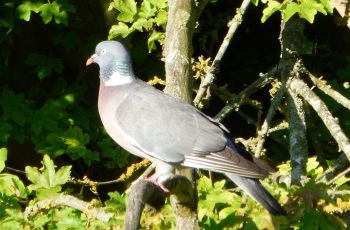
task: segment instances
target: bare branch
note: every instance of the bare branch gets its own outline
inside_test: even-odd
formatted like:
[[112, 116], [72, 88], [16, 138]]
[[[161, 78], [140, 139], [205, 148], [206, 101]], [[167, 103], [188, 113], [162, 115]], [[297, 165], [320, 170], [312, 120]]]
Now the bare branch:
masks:
[[344, 106], [346, 108], [350, 110], [350, 100], [345, 97], [341, 94], [335, 90], [332, 89], [330, 85], [327, 84], [326, 81], [321, 80], [316, 77], [309, 72], [308, 73], [308, 74], [313, 83], [322, 91], [326, 94], [331, 97], [340, 104]]
[[71, 207], [80, 211], [86, 214], [88, 218], [95, 218], [100, 220], [104, 222], [108, 222], [112, 217], [113, 215], [104, 211], [103, 209], [95, 207], [90, 203], [81, 200], [73, 196], [69, 195], [60, 195], [58, 196], [52, 196], [41, 200], [35, 204], [31, 206], [26, 207], [24, 214], [25, 218], [29, 219], [34, 216], [40, 212], [58, 206], [62, 206], [60, 205]]
[[273, 69], [266, 74], [262, 76], [247, 87], [238, 94], [234, 96], [228, 104], [222, 109], [219, 112], [215, 117], [214, 119], [218, 121], [220, 121], [224, 119], [228, 114], [234, 110], [238, 109], [244, 102], [244, 101], [257, 91], [259, 90], [269, 83], [274, 79], [273, 76], [275, 72], [276, 68]]
[[326, 182], [328, 183], [326, 184], [331, 184], [335, 182], [339, 179], [344, 176], [348, 173], [350, 172], [350, 167], [346, 168], [345, 170], [338, 174], [330, 180]]
[[338, 119], [333, 117], [331, 113], [323, 101], [308, 87], [306, 83], [298, 79], [292, 79], [290, 86], [291, 90], [304, 98], [313, 108], [317, 113], [324, 123], [337, 143], [339, 147], [344, 153], [350, 161], [350, 144], [349, 140], [344, 133], [338, 123]]
[[243, 19], [243, 17], [250, 3], [250, 0], [243, 0], [243, 1], [240, 8], [236, 10], [236, 14], [230, 23], [230, 26], [228, 31], [213, 61], [211, 66], [207, 70], [205, 78], [202, 80], [195, 98], [193, 102], [196, 107], [199, 104], [207, 89], [212, 83], [214, 81], [215, 75], [218, 71], [220, 64], [225, 53], [238, 27], [241, 23]]
[[279, 106], [283, 98], [283, 96], [285, 92], [286, 83], [282, 82], [276, 93], [273, 98], [270, 106], [265, 119], [258, 133], [258, 141], [255, 150], [255, 155], [256, 157], [260, 157], [261, 151], [262, 151], [265, 140], [270, 128], [272, 119], [274, 117], [275, 113]]

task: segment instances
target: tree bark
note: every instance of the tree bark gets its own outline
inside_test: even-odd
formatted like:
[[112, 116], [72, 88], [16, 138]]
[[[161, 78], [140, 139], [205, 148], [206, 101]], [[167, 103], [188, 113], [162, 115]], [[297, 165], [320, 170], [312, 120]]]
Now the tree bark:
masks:
[[[169, 7], [168, 16], [163, 54], [165, 63], [166, 79], [166, 83], [165, 92], [171, 95], [190, 103], [192, 102], [192, 94], [191, 90], [192, 76], [192, 68], [191, 64], [192, 52], [192, 39], [197, 19], [207, 2], [207, 0], [197, 1], [191, 0], [185, 1], [169, 0], [168, 3]], [[171, 195], [170, 199], [176, 218], [176, 225], [177, 229], [199, 229], [197, 217], [197, 195], [196, 184], [189, 181], [193, 181], [193, 170], [182, 170], [177, 172], [177, 174], [186, 177], [189, 183], [184, 183], [180, 190], [183, 191], [181, 196], [177, 195]]]

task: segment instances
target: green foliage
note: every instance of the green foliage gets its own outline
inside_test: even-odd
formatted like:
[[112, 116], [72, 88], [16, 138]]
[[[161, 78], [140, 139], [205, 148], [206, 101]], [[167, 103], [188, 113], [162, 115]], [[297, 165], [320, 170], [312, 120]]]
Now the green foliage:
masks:
[[33, 183], [27, 187], [31, 191], [35, 191], [38, 197], [40, 198], [57, 193], [61, 191], [61, 186], [68, 181], [71, 169], [71, 166], [65, 166], [56, 171], [54, 165], [53, 161], [50, 159], [48, 155], [44, 155], [43, 161], [42, 162], [43, 168], [40, 170], [36, 167], [27, 166], [25, 169], [28, 179]]
[[40, 80], [42, 80], [48, 76], [54, 73], [62, 73], [63, 66], [62, 61], [61, 59], [48, 57], [44, 55], [37, 54], [31, 53], [27, 59], [26, 63], [30, 66], [34, 66], [35, 67], [35, 71], [37, 74]]
[[[123, 225], [127, 195], [116, 192], [108, 192], [109, 199], [105, 202], [95, 201], [92, 206], [102, 207], [105, 211], [113, 213], [113, 217], [108, 223], [92, 218], [88, 212], [65, 206], [55, 206], [49, 202], [33, 216], [28, 216], [26, 210], [51, 197], [69, 194], [85, 198], [84, 186], [72, 185], [69, 178], [72, 170], [77, 177], [92, 174], [102, 168], [110, 168], [115, 170], [127, 166], [129, 154], [113, 142], [104, 131], [99, 120], [95, 101], [97, 89], [90, 86], [97, 84], [87, 76], [84, 61], [98, 41], [104, 38], [101, 31], [97, 31], [91, 22], [96, 23], [100, 29], [106, 24], [104, 17], [95, 15], [100, 6], [96, 3], [82, 3], [65, 0], [55, 0], [51, 1], [37, 0], [13, 1], [8, 0], [0, 4], [0, 158], [0, 229], [106, 229]], [[307, 167], [307, 175], [302, 182], [302, 186], [289, 186], [288, 181], [290, 170], [290, 163], [280, 165], [278, 173], [263, 181], [264, 186], [284, 205], [289, 214], [288, 218], [282, 217], [272, 217], [258, 204], [223, 180], [213, 181], [206, 177], [201, 177], [199, 181], [199, 218], [202, 229], [273, 229], [344, 229], [345, 224], [342, 215], [350, 210], [349, 199], [349, 177], [344, 176], [329, 184], [320, 180], [325, 173], [316, 158], [310, 158]], [[133, 55], [142, 65], [149, 57], [144, 50], [153, 51], [164, 39], [163, 29], [167, 20], [167, 0], [146, 0], [142, 1], [126, 0], [113, 0], [108, 8], [117, 12], [117, 23], [109, 30], [109, 38], [133, 37]], [[328, 0], [303, 0], [298, 2], [288, 1], [282, 2], [262, 0], [267, 5], [262, 20], [266, 21], [274, 12], [281, 11], [286, 20], [296, 14], [312, 23], [317, 12], [324, 14], [332, 13], [333, 8]], [[175, 229], [175, 218], [170, 205], [167, 203], [159, 212], [145, 212], [142, 221], [142, 227], [153, 229]], [[327, 82], [345, 95], [350, 95], [345, 86], [348, 81], [350, 61], [348, 61], [337, 70], [337, 78]], [[328, 99], [327, 104], [333, 112], [339, 114], [339, 120], [346, 133], [350, 133], [350, 126], [348, 116], [337, 103]], [[26, 165], [26, 176], [20, 177], [9, 173], [5, 166], [8, 158]], [[139, 69], [153, 75], [161, 76], [163, 69], [151, 62]], [[24, 160], [37, 153], [43, 154], [42, 167], [32, 167]], [[197, 32], [201, 37], [194, 41], [195, 46], [202, 37], [211, 36], [217, 42], [218, 31], [208, 33], [201, 24]], [[205, 23], [221, 25], [226, 16], [220, 13]], [[329, 133], [320, 127], [320, 139], [322, 143], [329, 142]], [[305, 54], [314, 54], [315, 44], [311, 42], [306, 45]], [[336, 146], [327, 144], [323, 147], [336, 155]], [[95, 10], [83, 12], [81, 4], [88, 8], [92, 4]], [[332, 48], [319, 43], [317, 47], [332, 52]], [[58, 164], [74, 164], [74, 166], [56, 167], [54, 161]], [[273, 145], [270, 149], [277, 149], [279, 153], [286, 151]], [[212, 45], [203, 42], [202, 46], [209, 50]], [[142, 36], [141, 33], [147, 34], [147, 45]], [[210, 3], [221, 4], [216, 0], [211, 0]], [[337, 80], [344, 81], [344, 87]], [[276, 185], [275, 179], [281, 183]], [[89, 17], [96, 17], [89, 21]]]
[[55, 23], [58, 24], [68, 25], [68, 13], [75, 13], [75, 9], [73, 5], [68, 3], [69, 2], [64, 0], [56, 1], [51, 1], [47, 3], [40, 1], [25, 1], [17, 7], [17, 14], [19, 18], [25, 21], [30, 21], [33, 12], [35, 13], [39, 13], [42, 19], [43, 23], [48, 24], [54, 19]]
[[[267, 4], [267, 7], [263, 11], [263, 15], [261, 21], [264, 22], [274, 13], [277, 11], [281, 12], [285, 21], [288, 21], [293, 15], [298, 14], [302, 18], [306, 19], [309, 23], [313, 23], [316, 14], [319, 12], [325, 15], [333, 13], [333, 6], [329, 0], [308, 0], [292, 1], [286, 0], [282, 2], [274, 0], [262, 0], [262, 3]], [[255, 3], [257, 6], [257, 1]]]
[[118, 24], [112, 26], [109, 32], [109, 39], [111, 39], [120, 36], [124, 38], [128, 36], [132, 33], [136, 31], [143, 32], [147, 32], [149, 35], [147, 42], [149, 52], [157, 48], [155, 44], [156, 41], [162, 44], [164, 37], [164, 32], [158, 31], [160, 27], [166, 24], [167, 18], [167, 0], [143, 0], [139, 6], [138, 5], [135, 0], [128, 0], [124, 1], [120, 0], [115, 0], [109, 5], [109, 10], [114, 9], [118, 11], [118, 17], [117, 15]]

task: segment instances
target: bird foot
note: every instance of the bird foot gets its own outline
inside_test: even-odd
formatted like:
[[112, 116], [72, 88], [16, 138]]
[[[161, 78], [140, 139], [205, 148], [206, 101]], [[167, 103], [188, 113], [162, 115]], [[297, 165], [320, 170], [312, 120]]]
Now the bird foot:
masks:
[[170, 191], [165, 187], [164, 186], [159, 180], [161, 176], [161, 175], [154, 173], [156, 174], [154, 174], [147, 178], [145, 180], [150, 182], [154, 184], [156, 186], [163, 192], [168, 195], [169, 193], [170, 195]]

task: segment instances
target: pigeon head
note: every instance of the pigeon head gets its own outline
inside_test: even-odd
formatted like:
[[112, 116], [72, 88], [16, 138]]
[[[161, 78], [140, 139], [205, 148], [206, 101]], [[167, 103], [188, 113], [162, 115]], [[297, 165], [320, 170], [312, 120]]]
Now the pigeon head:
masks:
[[87, 60], [86, 65], [91, 65], [89, 64], [95, 63], [99, 65], [100, 71], [100, 76], [101, 80], [105, 81], [114, 82], [114, 84], [118, 84], [119, 80], [121, 82], [129, 81], [135, 77], [133, 72], [131, 58], [126, 48], [120, 42], [114, 41], [102, 41], [96, 46], [95, 53]]

